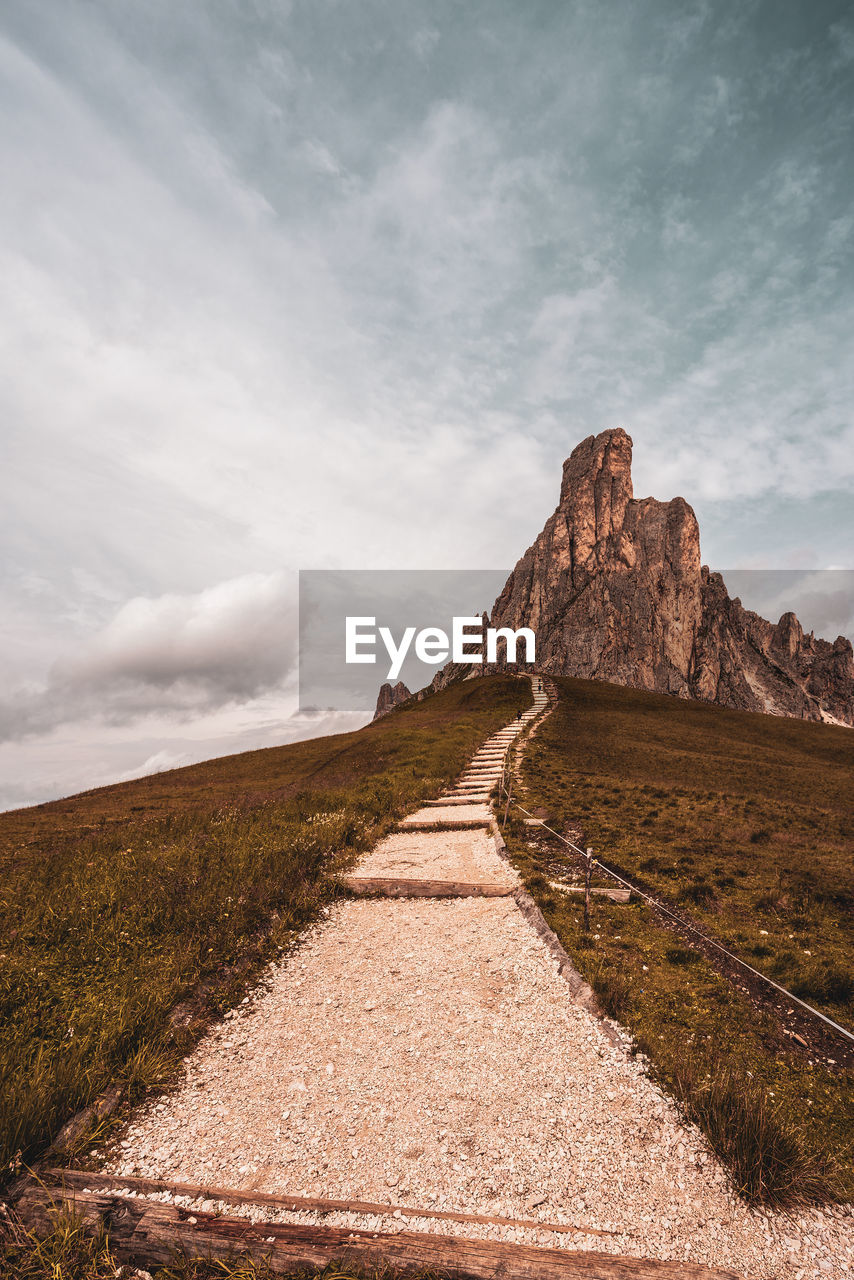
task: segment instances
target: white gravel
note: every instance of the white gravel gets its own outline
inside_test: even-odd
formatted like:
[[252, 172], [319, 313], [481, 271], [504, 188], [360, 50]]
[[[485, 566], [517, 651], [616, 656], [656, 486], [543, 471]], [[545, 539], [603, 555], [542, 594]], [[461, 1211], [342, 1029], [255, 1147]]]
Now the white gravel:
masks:
[[444, 825], [459, 825], [466, 822], [477, 823], [486, 823], [494, 816], [486, 803], [474, 803], [470, 805], [436, 806], [426, 807], [416, 811], [402, 820], [399, 828], [404, 831], [408, 825], [414, 824], [418, 825], [427, 824], [438, 827]]
[[725, 1174], [624, 1047], [611, 1046], [594, 1017], [573, 1004], [550, 956], [511, 898], [489, 899], [352, 901], [336, 906], [295, 955], [271, 969], [263, 989], [201, 1043], [186, 1065], [186, 1078], [174, 1094], [142, 1110], [126, 1131], [110, 1171], [239, 1189], [347, 1198], [584, 1225], [619, 1233], [607, 1238], [427, 1219], [300, 1213], [234, 1208], [258, 1220], [315, 1221], [373, 1230], [414, 1229], [691, 1261], [735, 1269], [757, 1280], [840, 1279], [854, 1269], [854, 1224], [850, 1210], [782, 1218], [753, 1215], [727, 1194]]
[[405, 879], [441, 880], [470, 883], [499, 884], [514, 888], [521, 883], [516, 871], [496, 853], [494, 839], [486, 829], [474, 830], [447, 830], [440, 833], [426, 832], [398, 832], [384, 839], [359, 864], [351, 877], [391, 877]]

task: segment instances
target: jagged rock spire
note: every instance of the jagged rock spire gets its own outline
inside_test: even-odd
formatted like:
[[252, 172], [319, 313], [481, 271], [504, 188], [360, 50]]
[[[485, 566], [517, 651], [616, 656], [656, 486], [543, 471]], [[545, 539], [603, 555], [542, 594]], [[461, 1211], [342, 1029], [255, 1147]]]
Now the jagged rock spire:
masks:
[[841, 636], [832, 644], [805, 634], [794, 614], [786, 613], [775, 626], [728, 597], [722, 578], [701, 565], [699, 529], [693, 510], [681, 496], [666, 502], [634, 498], [631, 473], [632, 439], [618, 427], [581, 441], [564, 464], [559, 505], [536, 540], [518, 562], [493, 609], [491, 626], [532, 627], [537, 635], [538, 668], [552, 673], [599, 679], [716, 702], [723, 705], [811, 719], [826, 718], [854, 724], [854, 665], [850, 643]]

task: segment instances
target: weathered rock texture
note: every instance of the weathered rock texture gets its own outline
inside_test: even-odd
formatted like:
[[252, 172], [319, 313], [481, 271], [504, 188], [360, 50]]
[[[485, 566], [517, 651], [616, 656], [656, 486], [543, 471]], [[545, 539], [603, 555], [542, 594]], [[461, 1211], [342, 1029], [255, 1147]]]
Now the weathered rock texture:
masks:
[[383, 684], [379, 691], [376, 707], [373, 719], [375, 720], [383, 716], [408, 699], [412, 696], [406, 685], [401, 681], [393, 686], [388, 682]]
[[[533, 627], [537, 637], [537, 669], [554, 674], [597, 679], [704, 700], [726, 706], [815, 720], [831, 719], [854, 724], [854, 666], [851, 642], [840, 636], [833, 644], [804, 633], [795, 615], [787, 612], [775, 626], [730, 598], [720, 575], [701, 565], [698, 523], [692, 509], [680, 496], [668, 502], [633, 498], [631, 472], [632, 440], [618, 428], [584, 440], [565, 462], [559, 504], [537, 539], [519, 561], [492, 610], [492, 627]], [[440, 673], [442, 683], [452, 673]]]

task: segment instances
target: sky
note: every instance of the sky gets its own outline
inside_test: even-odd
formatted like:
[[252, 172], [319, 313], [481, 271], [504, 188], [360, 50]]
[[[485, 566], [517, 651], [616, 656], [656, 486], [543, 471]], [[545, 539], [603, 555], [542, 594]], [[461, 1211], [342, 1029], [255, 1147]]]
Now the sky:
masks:
[[296, 711], [298, 569], [510, 569], [556, 505], [562, 461], [584, 436], [621, 425], [633, 436], [635, 495], [685, 496], [699, 517], [704, 560], [719, 570], [854, 569], [854, 281], [852, 277], [854, 24], [849, 4], [830, 0], [585, 0], [471, 3], [394, 0], [85, 0], [6, 0], [0, 12], [1, 442], [0, 807], [25, 804], [191, 760], [351, 726], [345, 715]]

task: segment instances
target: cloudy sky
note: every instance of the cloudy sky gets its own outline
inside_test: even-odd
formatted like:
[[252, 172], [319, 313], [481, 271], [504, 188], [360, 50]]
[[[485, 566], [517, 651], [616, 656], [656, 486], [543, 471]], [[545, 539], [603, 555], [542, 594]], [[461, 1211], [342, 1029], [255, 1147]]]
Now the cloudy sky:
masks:
[[716, 568], [854, 568], [854, 359], [852, 100], [854, 21], [844, 0], [588, 0], [470, 3], [399, 0], [5, 0], [0, 13], [2, 140], [0, 359], [3, 404], [0, 806], [25, 803], [170, 764], [335, 727], [294, 714], [296, 571], [301, 568], [510, 568], [556, 504], [561, 460], [584, 435], [622, 424], [635, 438], [635, 494], [685, 495], [700, 516], [704, 556]]

